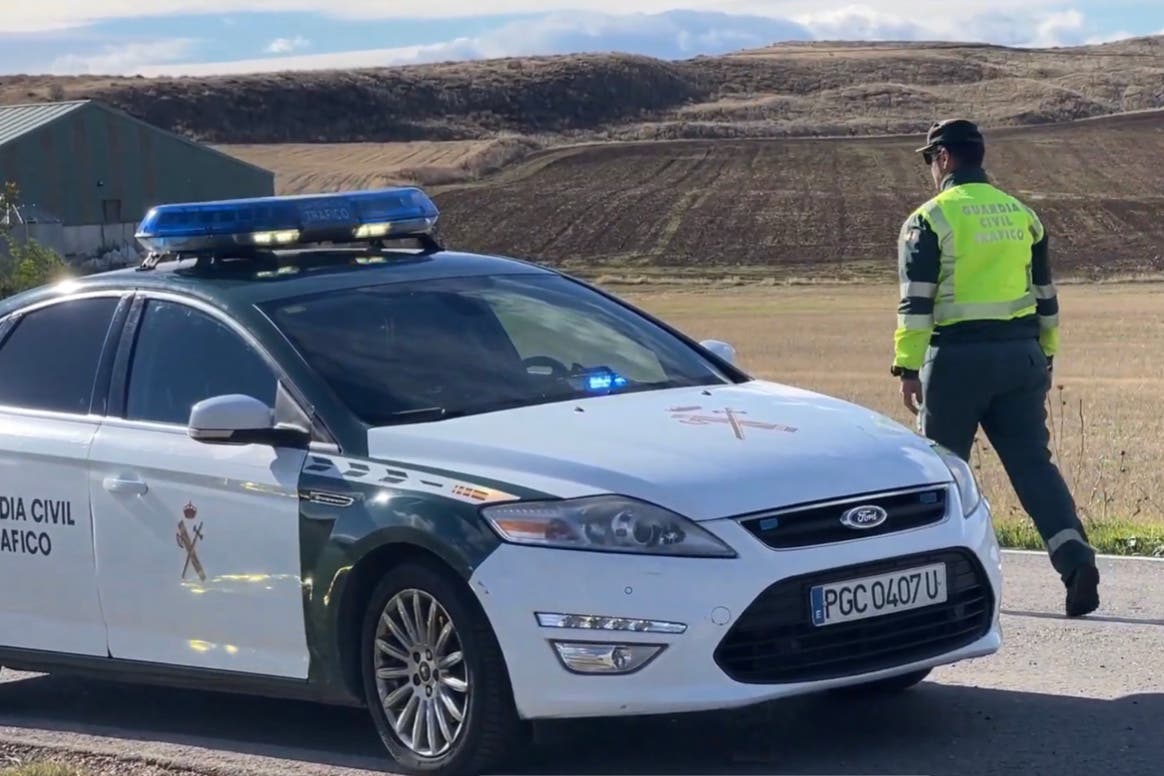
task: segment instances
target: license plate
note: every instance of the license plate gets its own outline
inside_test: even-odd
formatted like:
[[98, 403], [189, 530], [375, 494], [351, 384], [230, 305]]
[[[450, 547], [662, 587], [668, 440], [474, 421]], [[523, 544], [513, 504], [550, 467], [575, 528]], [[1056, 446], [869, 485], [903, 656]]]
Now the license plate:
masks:
[[810, 589], [810, 600], [813, 624], [819, 626], [869, 618], [946, 602], [948, 596], [946, 564], [933, 564], [879, 575], [816, 586]]

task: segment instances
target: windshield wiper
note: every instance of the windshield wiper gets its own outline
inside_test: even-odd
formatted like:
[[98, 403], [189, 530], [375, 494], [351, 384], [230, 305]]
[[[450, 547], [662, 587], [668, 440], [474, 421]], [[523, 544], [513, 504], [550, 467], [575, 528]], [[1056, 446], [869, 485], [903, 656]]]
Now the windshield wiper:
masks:
[[399, 411], [376, 417], [376, 425], [391, 425], [433, 421], [452, 417], [462, 413], [452, 413], [446, 407], [435, 406], [431, 407]]
[[454, 409], [437, 406], [395, 412], [375, 417], [375, 425], [399, 425], [437, 421], [559, 402], [576, 401], [589, 398], [703, 385], [718, 384], [713, 378], [708, 380], [688, 380], [680, 379], [652, 382], [629, 382], [624, 387], [603, 391], [590, 391], [582, 390], [517, 397]]
[[375, 418], [376, 425], [397, 425], [430, 422], [487, 413], [507, 409], [511, 409], [539, 403], [539, 397], [522, 397], [480, 405], [454, 409], [438, 406], [407, 410], [381, 415]]

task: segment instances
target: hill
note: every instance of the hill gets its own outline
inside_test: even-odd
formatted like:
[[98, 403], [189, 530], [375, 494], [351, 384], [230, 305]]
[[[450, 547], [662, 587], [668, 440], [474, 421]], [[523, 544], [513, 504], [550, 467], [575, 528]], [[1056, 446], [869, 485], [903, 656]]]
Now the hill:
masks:
[[1039, 210], [1051, 231], [1056, 264], [1062, 273], [1095, 277], [1164, 271], [1164, 190], [1153, 164], [1164, 148], [1164, 36], [1091, 46], [1037, 50], [950, 43], [794, 43], [674, 63], [628, 55], [577, 55], [372, 69], [196, 78], [0, 77], [0, 102], [89, 97], [106, 101], [144, 119], [275, 170], [280, 193], [302, 193], [416, 182], [430, 186], [445, 214], [443, 231], [454, 246], [532, 257], [581, 272], [624, 276], [730, 274], [767, 277], [892, 277], [896, 231], [905, 214], [929, 195], [932, 185], [912, 148], [934, 117], [968, 113], [989, 129], [989, 165], [996, 179]]
[[[918, 136], [847, 139], [765, 139], [591, 144], [545, 151], [484, 180], [432, 189], [443, 214], [442, 234], [453, 246], [525, 256], [589, 274], [624, 276], [729, 275], [821, 279], [891, 277], [896, 270], [895, 240], [904, 216], [934, 192], [928, 172], [915, 152]], [[1048, 228], [1058, 276], [1102, 277], [1164, 272], [1164, 185], [1152, 160], [1164, 156], [1164, 112], [1154, 111], [1054, 126], [993, 131], [988, 138], [988, 167], [995, 181], [1037, 209]]]
[[488, 139], [502, 133], [574, 140], [778, 136], [858, 135], [920, 131], [935, 115], [970, 110], [983, 122], [996, 126], [1034, 125], [1164, 106], [1164, 38], [1150, 37], [1093, 46], [1035, 50], [983, 45], [932, 43], [804, 43], [673, 62], [628, 55], [582, 55], [507, 59], [345, 71], [323, 71], [187, 78], [9, 76], [0, 78], [0, 104], [76, 97], [100, 99], [154, 124], [206, 142], [238, 144], [384, 142]]

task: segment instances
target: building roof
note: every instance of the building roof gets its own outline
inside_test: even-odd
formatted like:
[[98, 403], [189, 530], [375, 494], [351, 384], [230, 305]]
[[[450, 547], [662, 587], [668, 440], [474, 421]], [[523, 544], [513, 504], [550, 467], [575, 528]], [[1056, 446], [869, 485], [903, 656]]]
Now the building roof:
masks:
[[90, 105], [120, 118], [143, 126], [207, 153], [227, 159], [237, 164], [274, 177], [275, 172], [215, 148], [194, 141], [182, 135], [148, 123], [128, 113], [96, 100], [77, 100], [61, 102], [6, 105], [0, 105], [0, 146], [42, 127], [76, 110]]
[[0, 146], [54, 121], [84, 105], [87, 101], [70, 101], [64, 102], [9, 105], [0, 105]]

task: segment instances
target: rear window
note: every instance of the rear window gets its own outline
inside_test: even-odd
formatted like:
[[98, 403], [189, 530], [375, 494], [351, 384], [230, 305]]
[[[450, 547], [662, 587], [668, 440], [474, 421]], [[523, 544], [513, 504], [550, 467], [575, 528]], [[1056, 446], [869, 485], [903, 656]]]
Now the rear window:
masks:
[[101, 354], [110, 325], [120, 300], [116, 297], [99, 297], [63, 301], [31, 312], [21, 317], [0, 345], [0, 406], [75, 414], [88, 414]]

